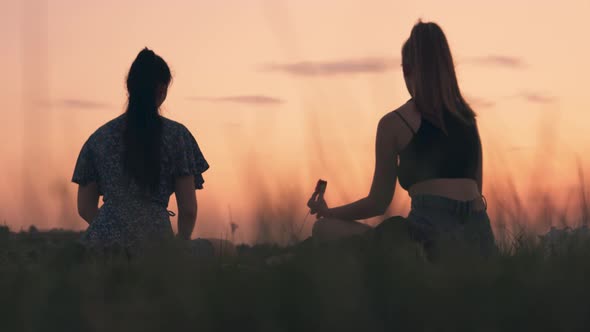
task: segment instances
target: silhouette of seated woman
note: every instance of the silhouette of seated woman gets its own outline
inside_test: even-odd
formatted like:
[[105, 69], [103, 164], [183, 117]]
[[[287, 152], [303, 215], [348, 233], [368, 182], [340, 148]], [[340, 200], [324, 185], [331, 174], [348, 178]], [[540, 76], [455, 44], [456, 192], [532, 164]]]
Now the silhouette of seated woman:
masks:
[[413, 27], [410, 37], [402, 47], [402, 65], [406, 86], [412, 98], [402, 106], [382, 117], [376, 131], [376, 156], [373, 180], [368, 196], [350, 204], [333, 208], [328, 207], [322, 195], [313, 194], [308, 205], [319, 218], [313, 226], [312, 236], [318, 243], [366, 233], [372, 227], [355, 221], [383, 215], [392, 201], [397, 179], [403, 189], [407, 190], [411, 198], [411, 211], [403, 223], [399, 217], [387, 220], [377, 226], [377, 230], [396, 229], [410, 232], [410, 236], [425, 243], [431, 243], [444, 235], [450, 235], [469, 240], [485, 252], [494, 249], [494, 239], [482, 194], [482, 149], [474, 112], [461, 95], [457, 81], [451, 53], [444, 33], [437, 24], [419, 22]]
[[[102, 126], [92, 134], [82, 147], [75, 168], [72, 181], [78, 184], [78, 209], [80, 216], [90, 225], [81, 240], [89, 247], [136, 247], [147, 242], [166, 240], [174, 237], [167, 208], [171, 194], [175, 193], [178, 206], [178, 238], [189, 240], [196, 222], [197, 204], [195, 189], [202, 189], [204, 181], [202, 175], [209, 167], [194, 137], [185, 126], [160, 115], [160, 107], [166, 98], [171, 78], [169, 67], [163, 59], [145, 47], [138, 55], [131, 67], [127, 77], [128, 103], [125, 113]], [[104, 203], [99, 209], [98, 202], [102, 194]]]

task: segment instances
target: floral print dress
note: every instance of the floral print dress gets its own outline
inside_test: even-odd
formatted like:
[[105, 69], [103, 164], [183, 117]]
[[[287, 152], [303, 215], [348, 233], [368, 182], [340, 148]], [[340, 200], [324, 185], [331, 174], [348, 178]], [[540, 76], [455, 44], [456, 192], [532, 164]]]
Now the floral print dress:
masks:
[[125, 123], [125, 114], [98, 128], [84, 144], [78, 157], [72, 179], [74, 183], [85, 185], [95, 182], [98, 186], [99, 194], [103, 196], [103, 204], [100, 208], [96, 217], [90, 224], [81, 241], [89, 247], [109, 247], [114, 246], [131, 247], [141, 242], [159, 239], [171, 238], [173, 234], [167, 209], [170, 197], [174, 190], [175, 181], [177, 177], [190, 175], [194, 176], [196, 189], [202, 189], [204, 180], [202, 175], [209, 167], [194, 137], [184, 125], [162, 117], [161, 173], [158, 190], [146, 195], [133, 181], [129, 181], [124, 173], [122, 161], [123, 153], [123, 134]]

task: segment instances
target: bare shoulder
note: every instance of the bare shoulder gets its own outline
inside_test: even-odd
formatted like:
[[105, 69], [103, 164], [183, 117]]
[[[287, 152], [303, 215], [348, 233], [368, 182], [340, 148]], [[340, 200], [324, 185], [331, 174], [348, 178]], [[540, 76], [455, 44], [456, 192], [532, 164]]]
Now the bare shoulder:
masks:
[[379, 128], [383, 131], [387, 132], [390, 137], [395, 141], [398, 148], [403, 148], [411, 140], [414, 131], [415, 133], [419, 127], [421, 122], [421, 118], [413, 101], [409, 99], [409, 101], [392, 111], [382, 117], [379, 124]]
[[392, 111], [383, 116], [381, 120], [384, 124], [395, 125], [400, 123], [405, 125], [403, 118], [410, 123], [420, 122], [420, 115], [418, 112], [414, 102], [410, 100], [393, 111]]
[[396, 109], [386, 114], [381, 118], [380, 122], [380, 126], [387, 129], [394, 130], [399, 129], [404, 127], [407, 128], [406, 122], [413, 126], [419, 126], [420, 122], [420, 116], [415, 106], [414, 102], [410, 100]]

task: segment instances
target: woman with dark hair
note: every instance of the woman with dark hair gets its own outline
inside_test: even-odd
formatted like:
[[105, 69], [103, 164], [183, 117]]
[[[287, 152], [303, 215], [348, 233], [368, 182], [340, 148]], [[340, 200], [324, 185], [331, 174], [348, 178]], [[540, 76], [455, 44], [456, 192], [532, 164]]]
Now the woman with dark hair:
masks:
[[[209, 167], [195, 139], [185, 126], [160, 115], [160, 107], [165, 100], [171, 79], [170, 69], [164, 60], [146, 47], [139, 54], [131, 66], [127, 79], [128, 103], [125, 113], [105, 124], [92, 134], [82, 148], [75, 167], [72, 181], [78, 184], [78, 209], [80, 216], [90, 224], [81, 241], [91, 247], [110, 247], [115, 246], [125, 248], [135, 247], [148, 241], [163, 240], [174, 237], [167, 208], [171, 194], [175, 193], [178, 206], [178, 238], [190, 240], [197, 216], [197, 203], [195, 189], [203, 189], [203, 174]], [[99, 208], [99, 195], [103, 195], [104, 204]]]
[[[413, 27], [410, 37], [402, 47], [402, 60], [403, 72], [407, 88], [412, 98], [396, 110], [385, 115], [378, 124], [376, 136], [376, 158], [373, 180], [368, 196], [351, 204], [329, 209], [322, 194], [314, 193], [308, 204], [311, 209], [320, 219], [315, 223], [312, 233], [316, 241], [322, 242], [364, 233], [371, 229], [368, 225], [353, 221], [383, 215], [391, 203], [397, 179], [403, 189], [407, 190], [412, 200], [410, 213], [403, 226], [413, 238], [429, 246], [444, 235], [469, 241], [486, 253], [495, 248], [494, 239], [482, 194], [482, 149], [474, 112], [462, 96], [458, 84], [451, 52], [443, 31], [437, 24], [419, 22]], [[398, 221], [387, 220], [376, 228], [385, 230]]]

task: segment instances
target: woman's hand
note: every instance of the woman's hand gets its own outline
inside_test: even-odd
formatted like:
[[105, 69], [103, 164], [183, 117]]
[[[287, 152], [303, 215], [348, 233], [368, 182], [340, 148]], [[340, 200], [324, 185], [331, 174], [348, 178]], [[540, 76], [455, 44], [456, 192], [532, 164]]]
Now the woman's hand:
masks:
[[307, 204], [307, 205], [310, 209], [310, 214], [314, 215], [316, 213], [318, 218], [325, 217], [328, 213], [329, 208], [324, 198], [324, 194], [320, 193], [314, 192]]

